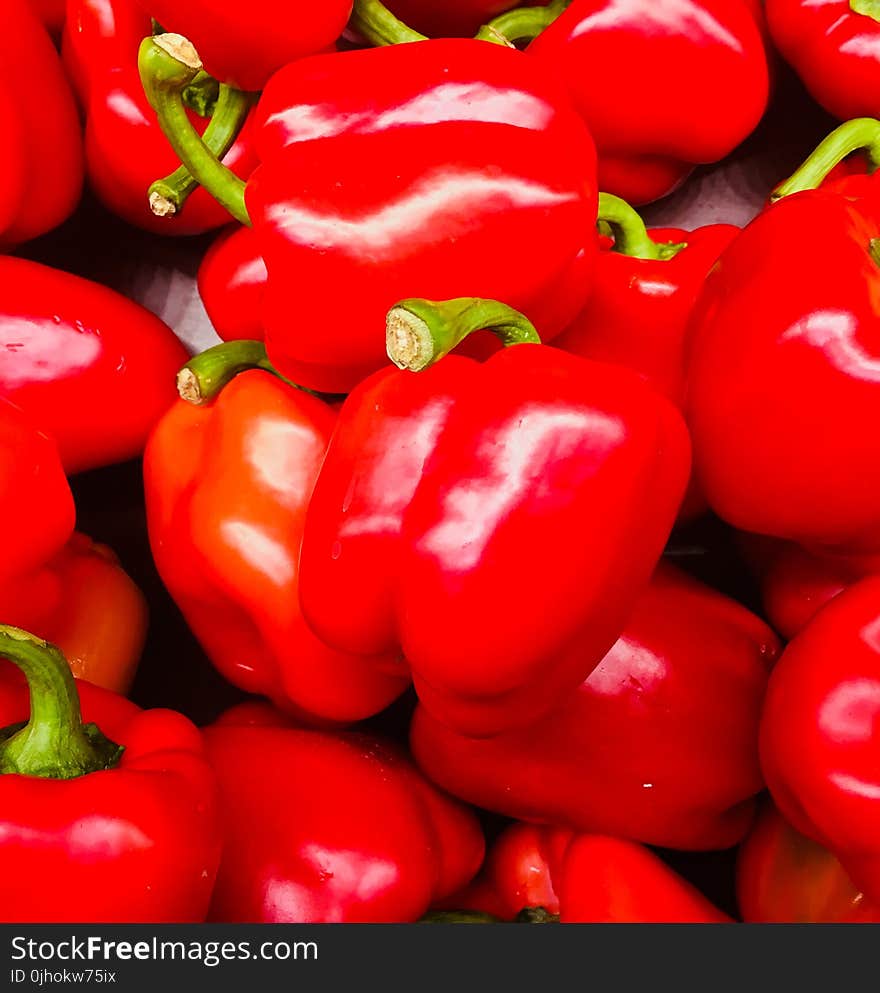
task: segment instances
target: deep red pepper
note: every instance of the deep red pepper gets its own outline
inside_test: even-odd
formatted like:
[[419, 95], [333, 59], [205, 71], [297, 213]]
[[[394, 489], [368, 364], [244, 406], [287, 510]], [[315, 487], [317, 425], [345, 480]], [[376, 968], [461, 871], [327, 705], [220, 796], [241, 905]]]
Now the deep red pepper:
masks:
[[73, 473], [142, 455], [148, 434], [159, 417], [175, 401], [175, 375], [188, 355], [170, 328], [144, 308], [99, 284], [26, 260], [0, 256], [0, 394], [23, 408], [38, 426], [56, 440], [66, 472]]
[[262, 340], [264, 336], [262, 311], [267, 275], [266, 265], [260, 253], [256, 237], [251, 228], [242, 227], [221, 234], [205, 255], [198, 271], [198, 289], [207, 313], [218, 335], [224, 340]]
[[880, 514], [874, 495], [880, 485], [880, 445], [870, 423], [880, 395], [876, 339], [877, 319], [876, 296], [880, 282], [880, 185], [855, 178], [812, 190], [846, 153], [867, 145], [880, 161], [880, 122], [856, 121], [837, 130], [778, 192], [783, 198], [756, 218], [727, 248], [708, 277], [690, 328], [691, 356], [687, 413], [695, 448], [695, 468], [712, 507], [721, 517], [743, 530], [785, 538], [838, 554], [880, 552]]
[[852, 882], [834, 855], [826, 849], [795, 831], [768, 801], [738, 854], [736, 872], [737, 897], [743, 921], [761, 923], [857, 923], [880, 922], [880, 905], [872, 905]]
[[256, 724], [232, 724], [217, 725], [204, 731], [207, 752], [220, 781], [224, 850], [210, 914], [214, 921], [267, 923], [404, 922], [417, 920], [432, 902], [463, 886], [476, 872], [483, 858], [483, 838], [475, 815], [428, 784], [398, 751], [376, 738], [359, 734], [328, 733]]
[[[154, 181], [173, 173], [180, 163], [169, 148], [145, 96], [138, 76], [137, 53], [142, 39], [152, 33], [152, 22], [134, 0], [69, 0], [63, 46], [65, 66], [75, 86], [85, 114], [87, 171], [91, 188], [109, 209], [129, 223], [153, 232], [170, 235], [194, 235], [228, 223], [228, 215], [205, 190], [196, 189], [171, 220], [168, 215], [158, 216], [151, 211], [147, 193]], [[241, 95], [227, 91], [218, 96], [215, 128], [224, 132], [217, 139], [227, 148], [250, 104]], [[256, 164], [250, 130], [246, 125], [222, 160], [239, 176], [248, 176]], [[190, 121], [203, 134], [210, 122], [191, 110]], [[178, 187], [189, 189], [182, 177]]]
[[[408, 671], [391, 655], [369, 660], [326, 647], [308, 628], [298, 608], [299, 556], [307, 505], [335, 421], [334, 411], [321, 401], [283, 383], [268, 372], [253, 370], [241, 373], [213, 399], [199, 407], [180, 399], [158, 424], [146, 451], [144, 470], [150, 539], [158, 571], [210, 657], [227, 679], [246, 690], [268, 696], [282, 709], [315, 720], [349, 722], [376, 714], [405, 690], [409, 682]], [[223, 359], [208, 374], [217, 389], [225, 375]], [[217, 352], [205, 354], [194, 363], [199, 368]], [[248, 353], [253, 343], [234, 343], [232, 356], [240, 345]]]
[[692, 850], [723, 848], [736, 843], [746, 833], [762, 783], [756, 739], [768, 671], [778, 649], [778, 640], [764, 623], [739, 605], [663, 563], [636, 605], [618, 642], [576, 691], [545, 719], [520, 730], [488, 740], [469, 739], [446, 728], [423, 707], [417, 708], [411, 729], [411, 749], [421, 768], [443, 788], [481, 807], [526, 820], [615, 835], [655, 845]]
[[873, 0], [766, 0], [766, 14], [772, 38], [782, 55], [794, 68], [813, 97], [828, 111], [842, 120], [863, 116], [880, 116], [880, 5]]
[[[0, 678], [0, 724], [10, 726], [28, 716], [30, 694], [30, 720], [0, 734], [0, 894], [7, 922], [193, 922], [205, 919], [220, 853], [214, 778], [206, 761], [199, 731], [179, 713], [161, 710], [143, 712], [118, 696], [81, 682], [77, 687], [63, 656], [55, 649], [15, 628], [0, 627], [0, 656], [14, 661], [26, 674], [31, 694], [17, 679]], [[82, 719], [99, 724], [84, 727]]]
[[53, 36], [60, 36], [65, 20], [66, 0], [27, 0], [29, 6]]
[[786, 648], [771, 677], [762, 718], [760, 741], [762, 767], [775, 804], [794, 828], [830, 850], [869, 900], [880, 903], [880, 811], [878, 805], [880, 782], [876, 760], [880, 709], [880, 577], [870, 577], [848, 588], [828, 603]]
[[4, 151], [0, 168], [0, 248], [7, 248], [45, 233], [67, 219], [79, 200], [83, 179], [83, 153], [81, 132], [74, 100], [56, 51], [45, 29], [24, 0], [5, 0], [0, 7], [0, 110], [4, 124]]
[[174, 0], [140, 0], [142, 10], [158, 20], [165, 30], [184, 35], [197, 47], [208, 72], [216, 78], [244, 90], [261, 91], [274, 73], [291, 62], [327, 49], [341, 36], [351, 13], [352, 0], [325, 0], [309, 5], [282, 0], [264, 0], [258, 5], [244, 8], [238, 0], [189, 0], [184, 4]]
[[[246, 221], [250, 213], [269, 275], [263, 313], [269, 357], [284, 375], [309, 388], [342, 393], [385, 364], [383, 328], [385, 312], [401, 299], [415, 294], [436, 300], [468, 295], [501, 298], [530, 316], [547, 340], [571, 322], [588, 297], [597, 253], [595, 159], [591, 138], [557, 83], [542, 68], [513, 51], [468, 40], [441, 41], [316, 57], [291, 65], [274, 77], [259, 103], [255, 124], [261, 164], [245, 189], [216, 168], [183, 119], [176, 90], [194, 73], [152, 40], [142, 47], [142, 74], [168, 132], [192, 172]], [[290, 296], [297, 299], [297, 321], [290, 322]]]

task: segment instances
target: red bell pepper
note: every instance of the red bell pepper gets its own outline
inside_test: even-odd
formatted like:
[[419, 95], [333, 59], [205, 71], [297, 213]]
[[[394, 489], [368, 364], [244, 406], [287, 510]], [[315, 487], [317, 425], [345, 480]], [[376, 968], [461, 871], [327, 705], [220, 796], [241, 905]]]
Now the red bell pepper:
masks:
[[27, 0], [29, 6], [53, 36], [59, 37], [65, 22], [66, 0]]
[[880, 903], [880, 809], [880, 776], [876, 759], [880, 721], [880, 577], [870, 577], [857, 583], [831, 600], [787, 647], [770, 679], [760, 731], [761, 764], [777, 808], [796, 830], [829, 849], [869, 900]]
[[880, 441], [870, 426], [880, 395], [875, 338], [878, 322], [876, 299], [880, 281], [880, 185], [855, 177], [815, 190], [833, 165], [859, 147], [871, 146], [880, 162], [880, 123], [862, 119], [841, 127], [775, 195], [783, 197], [754, 220], [726, 249], [706, 281], [690, 327], [691, 357], [687, 411], [695, 448], [695, 468], [712, 507], [721, 517], [743, 530], [785, 538], [838, 554], [880, 552], [880, 508], [873, 496], [880, 486]]
[[4, 124], [4, 150], [0, 167], [0, 248], [7, 248], [44, 234], [66, 220], [79, 201], [83, 179], [83, 153], [81, 132], [75, 103], [56, 51], [45, 29], [24, 0], [5, 0], [0, 6], [0, 110]]
[[[180, 400], [157, 425], [146, 451], [144, 471], [150, 541], [159, 573], [213, 662], [228, 680], [248, 691], [270, 697], [281, 709], [313, 720], [349, 722], [376, 714], [402, 693], [409, 683], [408, 670], [391, 653], [369, 660], [327, 647], [309, 630], [298, 605], [299, 556], [307, 505], [334, 425], [335, 412], [320, 400], [294, 389], [266, 371], [245, 371], [222, 389], [237, 362], [259, 361], [260, 345], [239, 342], [201, 355], [187, 371], [188, 396], [204, 401], [200, 407]], [[221, 390], [215, 399], [193, 396], [201, 378], [211, 393]]]
[[145, 640], [147, 625], [147, 604], [140, 590], [123, 570], [111, 549], [96, 543], [81, 533], [74, 533], [61, 551], [32, 573], [15, 577], [0, 585], [0, 616], [56, 644], [65, 655], [75, 676], [115, 692], [126, 693], [130, 688]]
[[198, 49], [208, 72], [217, 79], [243, 90], [252, 91], [262, 90], [272, 75], [287, 64], [327, 49], [341, 36], [351, 13], [352, 0], [324, 0], [307, 6], [287, 0], [266, 0], [250, 7], [243, 7], [239, 0], [187, 0], [186, 4], [174, 0], [139, 0], [144, 11], [158, 20], [166, 30], [186, 36]]
[[428, 784], [402, 755], [378, 739], [362, 734], [320, 732], [262, 725], [223, 724], [204, 731], [207, 752], [220, 781], [224, 850], [210, 913], [211, 920], [227, 922], [290, 923], [399, 922], [416, 921], [434, 901], [462, 887], [476, 872], [483, 858], [484, 841], [475, 815]]
[[[182, 170], [174, 174], [180, 163], [167, 144], [141, 87], [137, 65], [137, 50], [144, 37], [152, 33], [152, 22], [134, 0], [69, 0], [63, 47], [65, 65], [73, 81], [85, 114], [87, 171], [91, 188], [110, 210], [131, 224], [159, 234], [192, 236], [228, 223], [228, 214]], [[247, 177], [257, 164], [248, 127], [241, 128], [251, 104], [248, 97], [225, 86], [218, 90], [210, 79], [200, 79], [187, 95], [190, 120], [236, 174]], [[154, 181], [167, 174], [172, 174], [163, 188], [165, 197], [152, 197], [161, 216], [151, 211], [148, 194]], [[213, 109], [210, 119], [202, 116]]]
[[224, 340], [262, 340], [264, 336], [262, 316], [264, 293], [268, 274], [253, 230], [246, 226], [221, 234], [205, 255], [198, 271], [198, 289], [206, 311], [218, 335]]
[[141, 456], [150, 429], [175, 399], [174, 377], [188, 355], [170, 328], [144, 308], [99, 284], [26, 260], [0, 256], [0, 394], [23, 408], [38, 426], [56, 440], [66, 472], [73, 473]]
[[214, 782], [197, 729], [179, 713], [160, 710], [143, 712], [118, 696], [80, 682], [78, 689], [63, 655], [52, 646], [20, 630], [0, 625], [0, 656], [14, 662], [26, 675], [29, 693], [18, 680], [0, 679], [0, 724], [12, 725], [31, 715], [23, 726], [8, 728], [0, 737], [0, 893], [6, 922], [169, 922], [193, 922], [205, 919], [220, 853]]
[[[724, 923], [731, 921], [691, 885], [643, 847], [626, 841], [595, 835], [578, 835], [560, 828], [543, 828], [518, 823], [506, 828], [490, 849], [482, 871], [471, 886], [443, 901], [442, 905], [489, 914], [499, 920], [542, 923]], [[450, 920], [450, 915], [442, 912], [431, 915], [436, 920]]]
[[467, 738], [445, 727], [423, 707], [416, 709], [410, 733], [414, 758], [431, 779], [455, 795], [484, 808], [524, 820], [562, 825], [581, 831], [606, 833], [650, 844], [689, 850], [719, 849], [735, 844], [747, 831], [754, 809], [754, 798], [763, 785], [758, 759], [757, 732], [769, 670], [779, 646], [770, 628], [740, 605], [663, 563], [637, 603], [618, 642], [594, 671], [545, 719], [520, 730], [486, 740]]
[[795, 831], [768, 801], [738, 854], [736, 872], [737, 895], [742, 917], [746, 922], [765, 923], [857, 923], [880, 922], [880, 904], [872, 905], [852, 882], [834, 855], [826, 849]]
[[[338, 648], [360, 654], [401, 651], [412, 669], [416, 690], [435, 718], [465, 733], [489, 735], [536, 720], [583, 680], [612, 644], [661, 553], [683, 493], [689, 466], [687, 434], [677, 410], [628, 370], [591, 362], [536, 343], [535, 330], [521, 314], [493, 301], [461, 300], [437, 304], [413, 300], [392, 309], [388, 321], [389, 354], [404, 370], [385, 370], [365, 380], [346, 400], [309, 507], [302, 551], [300, 597], [306, 618], [319, 637]], [[464, 357], [449, 357], [426, 369], [476, 328], [495, 328], [510, 346], [481, 365]], [[648, 508], [642, 498], [647, 489], [653, 496]]]
[[[246, 187], [218, 168], [182, 115], [179, 91], [197, 72], [198, 61], [190, 49], [173, 49], [192, 65], [185, 66], [153, 39], [141, 48], [142, 75], [164, 128], [191, 172], [254, 229], [269, 275], [263, 312], [269, 357], [283, 375], [309, 388], [342, 393], [385, 364], [383, 325], [386, 312], [400, 299], [414, 294], [434, 299], [474, 295], [503, 299], [528, 315], [549, 340], [577, 315], [588, 297], [597, 250], [595, 156], [590, 136], [550, 74], [516, 52], [467, 40], [451, 40], [321, 56], [290, 65], [271, 80], [256, 111], [256, 141], [261, 164]], [[291, 296], [296, 298], [297, 321], [290, 320]]]
[[813, 97], [828, 111], [842, 120], [863, 116], [880, 116], [880, 6], [873, 0], [766, 0], [766, 14], [772, 38], [782, 55], [796, 71]]

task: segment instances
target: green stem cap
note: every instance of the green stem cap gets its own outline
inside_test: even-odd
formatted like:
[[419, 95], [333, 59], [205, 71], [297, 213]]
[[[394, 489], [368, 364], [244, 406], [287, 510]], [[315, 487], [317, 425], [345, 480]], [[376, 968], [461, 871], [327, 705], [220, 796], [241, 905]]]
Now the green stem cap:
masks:
[[818, 188], [836, 166], [852, 153], [863, 150], [867, 153], [871, 172], [880, 168], [880, 121], [872, 118], [856, 118], [841, 125], [826, 137], [791, 177], [779, 185], [771, 194], [772, 201], [806, 190]]
[[0, 624], [0, 656], [14, 663], [25, 675], [30, 693], [30, 717], [27, 723], [0, 730], [0, 773], [65, 780], [112, 768], [118, 765], [124, 749], [104, 736], [95, 724], [83, 724], [75, 680], [64, 656], [58, 648], [20, 629]]
[[515, 47], [516, 43], [532, 41], [556, 20], [570, 4], [573, 0], [554, 0], [546, 6], [520, 7], [503, 13], [485, 25], [481, 27], [476, 36], [478, 40]]
[[854, 13], [867, 16], [880, 23], [880, 0], [850, 0], [850, 8]]
[[620, 197], [600, 192], [597, 223], [607, 225], [614, 240], [614, 251], [632, 258], [651, 260], [669, 260], [686, 247], [686, 243], [658, 243], [651, 238], [642, 219], [635, 209]]
[[244, 198], [246, 184], [230, 170], [222, 164], [196, 131], [189, 119], [182, 98], [182, 92], [202, 70], [202, 65], [194, 47], [186, 38], [175, 34], [166, 34], [144, 39], [139, 50], [139, 69], [146, 96], [157, 114], [160, 126], [183, 164], [195, 181], [201, 185], [242, 224], [251, 225]]
[[374, 46], [384, 46], [428, 40], [426, 36], [410, 28], [393, 14], [380, 0], [355, 0], [349, 27]]
[[532, 323], [523, 314], [500, 302], [475, 298], [459, 298], [453, 300], [438, 302], [416, 299], [403, 300], [388, 312], [386, 324], [386, 345], [388, 357], [401, 369], [418, 372], [433, 364], [450, 352], [470, 334], [479, 330], [490, 330], [498, 336], [506, 347], [518, 344], [542, 342]]

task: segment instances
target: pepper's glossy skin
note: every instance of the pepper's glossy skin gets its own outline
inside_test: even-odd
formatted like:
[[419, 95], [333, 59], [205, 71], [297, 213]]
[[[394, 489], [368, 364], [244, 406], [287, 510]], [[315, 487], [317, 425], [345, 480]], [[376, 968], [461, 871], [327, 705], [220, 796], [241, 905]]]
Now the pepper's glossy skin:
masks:
[[828, 603], [787, 647], [770, 679], [760, 731], [761, 762], [768, 786], [779, 810], [795, 829], [831, 850], [857, 886], [872, 902], [880, 902], [880, 849], [878, 845], [880, 778], [876, 761], [880, 707], [880, 577], [869, 577], [847, 589]]
[[169, 327], [148, 311], [107, 287], [27, 260], [0, 256], [0, 395], [19, 404], [39, 427], [55, 439], [67, 474], [123, 461], [141, 455], [151, 428], [175, 399], [175, 375], [189, 356]]
[[483, 741], [452, 733], [420, 706], [411, 726], [411, 745], [415, 759], [430, 778], [448, 791], [481, 807], [526, 820], [615, 835], [650, 844], [689, 850], [721, 849], [736, 843], [746, 833], [762, 783], [757, 747], [757, 732], [769, 668], [779, 648], [772, 630], [743, 607], [663, 563], [637, 603], [620, 639], [592, 674], [547, 718], [516, 732]]
[[530, 44], [528, 51], [560, 74], [596, 141], [599, 154], [599, 187], [636, 204], [654, 201], [675, 189], [697, 164], [720, 161], [750, 134], [765, 112], [769, 88], [767, 60], [760, 29], [747, 3], [721, 0], [575, 0], [563, 14]]
[[157, 19], [165, 30], [183, 35], [194, 44], [207, 72], [221, 81], [247, 91], [261, 91], [272, 75], [291, 62], [327, 49], [342, 35], [352, 10], [352, 0], [321, 0], [317, 3], [292, 2], [288, 0], [266, 0], [258, 5], [246, 8], [237, 0], [187, 0], [186, 4], [174, 0], [140, 0], [144, 12]]
[[[116, 694], [78, 682], [84, 721], [95, 722], [108, 737], [125, 747], [119, 767], [65, 781], [12, 774], [0, 775], [0, 897], [5, 921], [31, 923], [185, 923], [205, 920], [220, 853], [214, 778], [207, 763], [198, 730], [181, 714], [166, 710], [143, 711]], [[8, 663], [0, 663], [0, 726], [8, 726], [28, 718], [28, 696], [23, 682]]]
[[795, 831], [768, 801], [739, 851], [736, 872], [737, 897], [743, 921], [758, 923], [855, 923], [880, 922], [880, 905], [872, 905], [851, 881], [838, 860], [831, 852]]
[[390, 369], [367, 379], [345, 403], [306, 518], [300, 593], [305, 616], [321, 638], [341, 649], [368, 655], [401, 647], [424, 705], [440, 720], [470, 735], [489, 735], [536, 720], [583, 680], [618, 636], [639, 591], [646, 584], [668, 536], [688, 476], [687, 434], [676, 409], [627, 370], [590, 362], [543, 345], [520, 344], [496, 354], [483, 364], [453, 355], [417, 375]]
[[206, 749], [220, 781], [225, 847], [210, 914], [214, 921], [269, 923], [405, 922], [418, 920], [432, 902], [463, 886], [476, 872], [483, 858], [484, 840], [475, 815], [428, 784], [402, 755], [376, 738], [357, 734], [334, 734], [277, 727], [223, 725], [205, 730]]
[[[516, 0], [445, 0], [441, 3], [431, 0], [388, 0], [387, 7], [410, 27], [431, 37], [470, 36], [476, 33], [479, 27], [505, 11], [519, 5]], [[549, 0], [536, 0], [534, 6], [545, 5]]]
[[766, 0], [766, 12], [771, 35], [780, 52], [796, 71], [813, 97], [830, 113], [842, 120], [880, 115], [880, 12], [875, 16], [855, 11], [850, 0]]
[[[197, 189], [174, 218], [154, 216], [149, 207], [148, 190], [153, 182], [172, 173], [180, 164], [162, 132], [143, 91], [137, 67], [138, 45], [153, 32], [150, 17], [142, 11], [135, 0], [68, 0], [63, 46], [64, 64], [73, 82], [85, 115], [87, 171], [91, 188], [109, 209], [129, 223], [153, 233], [169, 235], [195, 235], [229, 223], [229, 215], [204, 189]], [[257, 164], [248, 124], [222, 161], [237, 174], [246, 178]], [[189, 117], [198, 131], [203, 132], [209, 121], [192, 112]]]
[[282, 709], [314, 721], [351, 722], [378, 713], [408, 686], [408, 670], [391, 654], [368, 660], [326, 647], [308, 628], [298, 607], [299, 555], [306, 509], [334, 424], [334, 411], [316, 398], [291, 388], [269, 373], [254, 370], [237, 376], [212, 403], [197, 408], [180, 400], [158, 424], [146, 451], [144, 470], [150, 540], [159, 573], [213, 662], [228, 680], [247, 691], [268, 696]]
[[[344, 393], [385, 364], [385, 315], [399, 300], [415, 296], [438, 300], [469, 296], [501, 300], [528, 316], [546, 342], [578, 314], [589, 294], [597, 252], [595, 154], [591, 138], [556, 81], [519, 53], [483, 42], [448, 40], [321, 56], [289, 66], [270, 82], [256, 110], [257, 149], [262, 163], [247, 186], [246, 201], [269, 276], [263, 313], [269, 357], [285, 376], [309, 388]], [[290, 298], [297, 298], [297, 321], [290, 320]]]
[[34, 426], [32, 419], [11, 402], [0, 398], [0, 545], [3, 551], [0, 561], [0, 583], [6, 583], [39, 569], [64, 546], [73, 531], [75, 516], [74, 502], [58, 453], [56, 443]]
[[690, 331], [692, 348], [687, 415], [695, 450], [695, 468], [712, 508], [729, 523], [744, 530], [784, 538], [836, 554], [880, 552], [880, 437], [870, 428], [879, 396], [876, 295], [880, 286], [880, 269], [871, 254], [871, 240], [880, 237], [880, 187], [859, 184], [866, 196], [819, 189], [787, 196], [753, 221], [723, 254], [708, 278], [696, 308]]
[[221, 234], [205, 255], [198, 271], [198, 288], [203, 303], [216, 332], [224, 340], [262, 340], [264, 336], [262, 311], [267, 275], [266, 268], [252, 228], [242, 227]]
[[0, 109], [4, 124], [4, 160], [0, 167], [0, 184], [4, 193], [0, 205], [0, 249], [6, 249], [48, 232], [67, 219], [79, 201], [83, 180], [83, 149], [81, 132], [74, 99], [56, 51], [48, 34], [25, 0], [5, 0], [0, 6]]
[[66, 0], [27, 0], [29, 6], [53, 36], [60, 36], [64, 24], [66, 7]]
[[124, 694], [130, 689], [146, 636], [148, 611], [144, 595], [124, 571], [110, 548], [93, 542], [82, 533], [74, 533], [61, 551], [33, 573], [13, 578], [0, 586], [0, 618], [27, 629], [58, 646], [66, 657], [75, 676], [112, 691]]

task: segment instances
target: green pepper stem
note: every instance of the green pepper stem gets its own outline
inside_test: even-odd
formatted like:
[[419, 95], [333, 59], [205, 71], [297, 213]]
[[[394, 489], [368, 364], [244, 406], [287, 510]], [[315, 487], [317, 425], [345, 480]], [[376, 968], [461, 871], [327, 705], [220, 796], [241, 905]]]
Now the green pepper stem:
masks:
[[850, 8], [855, 13], [867, 16], [880, 23], [880, 0], [850, 0]]
[[[221, 160], [233, 145], [245, 122], [253, 101], [253, 95], [225, 85], [221, 85], [211, 119], [201, 139], [212, 154]], [[169, 176], [153, 183], [148, 190], [150, 208], [154, 214], [160, 217], [172, 216], [180, 212], [189, 196], [200, 186], [185, 166], [181, 166]]]
[[642, 219], [635, 209], [624, 200], [612, 194], [600, 193], [597, 223], [607, 225], [614, 240], [614, 251], [632, 258], [651, 260], [668, 260], [686, 247], [686, 243], [658, 243], [651, 238]]
[[384, 46], [428, 40], [426, 36], [412, 29], [399, 19], [379, 0], [355, 0], [352, 15], [349, 22], [349, 27], [371, 44], [377, 46]]
[[460, 298], [452, 300], [436, 302], [419, 299], [408, 299], [397, 304], [388, 312], [386, 324], [386, 345], [388, 357], [401, 369], [418, 372], [437, 362], [451, 351], [473, 332], [485, 329], [494, 332], [506, 347], [527, 343], [540, 343], [540, 337], [532, 324], [523, 314], [500, 302], [475, 298]]
[[530, 907], [522, 909], [515, 919], [515, 923], [542, 924], [554, 924], [560, 922], [559, 915], [552, 914], [543, 907]]
[[220, 83], [202, 69], [196, 76], [182, 91], [182, 98], [185, 105], [204, 119], [212, 116], [220, 94]]
[[515, 47], [515, 43], [533, 40], [555, 21], [570, 4], [573, 0], [554, 0], [546, 6], [520, 7], [503, 13], [481, 27], [476, 36], [478, 40]]
[[197, 183], [201, 185], [235, 218], [247, 226], [251, 224], [244, 197], [246, 184], [219, 161], [218, 157], [209, 149], [188, 118], [181, 94], [203, 68], [193, 45], [180, 35], [165, 34], [144, 39], [139, 50], [139, 70], [147, 98], [157, 114], [160, 126], [183, 164]]
[[58, 648], [20, 629], [0, 624], [0, 656], [14, 663], [25, 675], [30, 693], [30, 718], [23, 727], [9, 728], [0, 733], [0, 772], [55, 779], [69, 779], [115, 767], [121, 758], [123, 748], [109, 740], [93, 725], [83, 725], [78, 693], [73, 675], [65, 658]]
[[870, 171], [880, 168], [880, 121], [872, 118], [856, 118], [841, 125], [826, 137], [791, 177], [776, 187], [771, 194], [772, 201], [806, 190], [818, 188], [837, 165], [854, 152], [863, 150], [867, 153]]
[[464, 910], [460, 911], [452, 910], [448, 911], [428, 911], [417, 923], [424, 924], [489, 924], [504, 923], [501, 919], [484, 912]]

